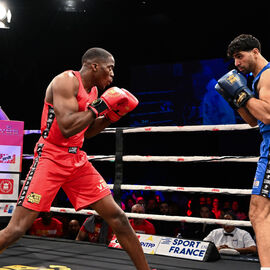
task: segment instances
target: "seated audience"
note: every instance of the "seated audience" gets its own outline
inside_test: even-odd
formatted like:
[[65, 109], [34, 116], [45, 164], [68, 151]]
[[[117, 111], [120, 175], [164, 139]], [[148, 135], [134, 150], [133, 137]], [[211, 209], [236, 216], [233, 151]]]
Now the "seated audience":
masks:
[[212, 211], [214, 214], [217, 220], [218, 219], [219, 219], [221, 215], [222, 211], [221, 211], [219, 203], [219, 199], [218, 198], [214, 198], [212, 204]]
[[144, 206], [145, 208], [146, 203], [144, 198], [140, 196], [141, 197], [137, 197], [136, 200], [136, 204], [140, 204]]
[[128, 212], [132, 212], [131, 211], [132, 206], [135, 204], [134, 198], [133, 200], [132, 196], [128, 196], [125, 201], [125, 208], [126, 210], [124, 211]]
[[[139, 218], [132, 218], [134, 219], [130, 219], [130, 223], [135, 232], [138, 233], [148, 234], [155, 235], [156, 233], [154, 225], [145, 219]], [[131, 212], [134, 213], [140, 213], [144, 214], [145, 212], [144, 206], [140, 204], [136, 204], [132, 207]]]
[[80, 225], [78, 220], [74, 219], [72, 219], [68, 224], [68, 226], [66, 234], [64, 238], [68, 239], [75, 240], [78, 234], [80, 229]]
[[[187, 223], [185, 226], [184, 232], [182, 234], [183, 238], [198, 240], [202, 240], [213, 230], [217, 228], [217, 225], [204, 223]], [[200, 208], [200, 212], [199, 217], [202, 218], [215, 218], [214, 214], [211, 211], [211, 207], [208, 205], [201, 205]]]
[[[169, 229], [170, 225], [170, 222], [161, 220], [157, 220], [155, 224], [156, 232], [157, 235], [163, 236], [174, 236], [174, 233], [173, 235], [171, 234], [171, 230]], [[159, 208], [159, 214], [162, 215], [169, 215], [169, 204], [165, 201], [163, 202], [161, 202]]]
[[76, 238], [76, 240], [83, 241], [90, 241], [88, 242], [107, 244], [111, 241], [112, 237], [112, 231], [110, 227], [108, 225], [100, 216], [92, 215], [90, 217], [86, 218], [86, 219], [80, 229], [78, 234]]
[[40, 212], [40, 217], [36, 219], [29, 230], [29, 234], [32, 235], [40, 236], [53, 237], [61, 237], [63, 233], [63, 224], [57, 219], [53, 217], [52, 216], [52, 212]]
[[237, 218], [239, 220], [245, 220], [247, 219], [247, 215], [242, 211], [240, 210], [239, 203], [237, 200], [235, 200], [232, 202], [232, 206], [231, 207], [234, 214]]
[[[213, 242], [216, 246], [218, 250], [224, 249], [226, 248], [233, 249], [237, 250], [240, 254], [255, 253], [257, 252], [257, 248], [255, 243], [250, 234], [246, 231], [230, 225], [222, 225], [223, 228], [219, 228], [214, 230], [207, 236], [202, 240], [206, 241], [210, 241]], [[235, 215], [231, 212], [229, 212], [224, 215], [224, 219], [231, 220], [235, 220]]]
[[146, 213], [151, 214], [158, 214], [159, 210], [158, 204], [155, 197], [151, 197], [153, 198], [148, 199], [145, 210]]

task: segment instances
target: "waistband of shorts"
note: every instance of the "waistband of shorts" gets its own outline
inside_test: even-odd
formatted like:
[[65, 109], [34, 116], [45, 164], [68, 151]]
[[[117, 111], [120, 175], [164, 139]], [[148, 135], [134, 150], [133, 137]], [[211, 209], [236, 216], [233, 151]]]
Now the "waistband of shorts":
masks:
[[38, 144], [50, 145], [50, 146], [59, 148], [62, 152], [63, 151], [73, 154], [77, 154], [80, 150], [80, 148], [76, 146], [62, 146], [56, 145], [50, 142], [49, 142], [42, 137], [41, 136], [38, 142]]

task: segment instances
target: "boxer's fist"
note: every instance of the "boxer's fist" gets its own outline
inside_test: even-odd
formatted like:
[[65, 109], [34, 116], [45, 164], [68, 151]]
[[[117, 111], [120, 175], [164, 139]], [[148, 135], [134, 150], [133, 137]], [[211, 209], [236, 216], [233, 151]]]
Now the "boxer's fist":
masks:
[[139, 102], [137, 98], [128, 91], [124, 89], [120, 89], [125, 92], [128, 98], [127, 101], [120, 104], [117, 104], [112, 110], [107, 112], [105, 115], [105, 116], [109, 121], [114, 122], [118, 121], [118, 120], [129, 112], [135, 109]]
[[100, 98], [96, 99], [92, 103], [88, 105], [88, 109], [92, 111], [96, 117], [103, 115], [120, 105], [124, 103], [127, 103], [128, 99], [128, 97], [125, 92], [121, 89], [117, 87], [112, 87], [103, 93]]
[[237, 109], [244, 106], [249, 99], [254, 96], [253, 92], [247, 87], [247, 81], [245, 77], [239, 73], [234, 69], [226, 74], [218, 80], [218, 82], [215, 87], [215, 88], [234, 109]]

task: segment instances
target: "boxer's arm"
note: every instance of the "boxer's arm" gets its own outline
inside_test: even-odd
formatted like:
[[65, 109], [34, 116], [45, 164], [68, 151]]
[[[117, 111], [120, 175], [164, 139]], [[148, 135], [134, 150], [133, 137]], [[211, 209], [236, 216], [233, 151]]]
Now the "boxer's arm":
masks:
[[270, 124], [270, 70], [266, 70], [261, 76], [260, 80], [257, 87], [259, 94], [259, 99], [253, 98], [248, 101], [246, 105], [246, 107], [252, 116], [266, 124]]
[[86, 128], [88, 125], [93, 123], [95, 119], [94, 115], [92, 111], [78, 111], [78, 103], [76, 97], [76, 93], [78, 90], [78, 82], [76, 78], [67, 74], [63, 74], [56, 77], [51, 84], [53, 96], [53, 104], [57, 122], [62, 133], [64, 137], [68, 138], [76, 134]]
[[108, 127], [111, 123], [110, 121], [103, 116], [102, 117], [98, 117], [89, 127], [86, 131], [84, 136], [86, 137], [84, 138], [89, 138], [93, 137], [98, 134], [103, 130]]
[[255, 127], [258, 123], [257, 124], [257, 119], [252, 115], [251, 114], [245, 107], [242, 107], [237, 110], [237, 111], [244, 121], [252, 127]]

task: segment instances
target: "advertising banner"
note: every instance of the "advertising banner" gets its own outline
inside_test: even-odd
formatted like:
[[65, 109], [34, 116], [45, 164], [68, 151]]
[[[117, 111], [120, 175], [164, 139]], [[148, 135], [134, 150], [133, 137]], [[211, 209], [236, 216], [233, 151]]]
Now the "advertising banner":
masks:
[[15, 209], [16, 205], [16, 203], [10, 203], [4, 202], [6, 203], [0, 203], [0, 216], [5, 217], [5, 216], [8, 217], [12, 216], [13, 213]]
[[13, 200], [13, 201], [18, 199], [19, 185], [19, 174], [14, 173], [10, 173], [6, 172], [8, 173], [0, 173], [0, 200], [5, 201], [9, 201]]
[[23, 144], [24, 126], [24, 122], [18, 121], [14, 121], [0, 120], [0, 172], [21, 172], [22, 158]]
[[[156, 252], [156, 250], [162, 237], [153, 235], [143, 234], [137, 234], [137, 236], [140, 242], [143, 249], [144, 253], [149, 254], [155, 254]], [[109, 247], [118, 248], [122, 249], [115, 235], [114, 236], [109, 244]]]
[[181, 239], [176, 238], [162, 237], [162, 238], [157, 249], [156, 254], [168, 256], [176, 257], [201, 261], [204, 261], [204, 258], [209, 245], [209, 242], [198, 241]]

